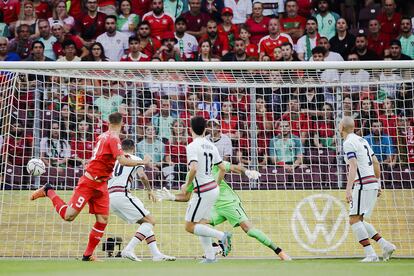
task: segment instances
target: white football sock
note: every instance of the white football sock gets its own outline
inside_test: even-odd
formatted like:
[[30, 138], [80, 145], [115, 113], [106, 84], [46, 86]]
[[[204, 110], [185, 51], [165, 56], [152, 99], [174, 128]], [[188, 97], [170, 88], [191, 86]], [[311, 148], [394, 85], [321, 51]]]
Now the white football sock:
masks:
[[135, 235], [130, 241], [126, 247], [125, 250], [130, 251], [134, 251], [135, 247], [142, 241], [148, 237], [154, 234], [152, 230], [153, 229], [153, 225], [149, 223], [144, 223], [139, 226]]
[[[354, 234], [358, 241], [359, 242], [366, 239], [369, 241], [369, 238], [368, 233], [363, 223], [364, 222], [359, 221], [351, 226]], [[365, 252], [366, 256], [369, 256], [376, 255], [376, 254], [372, 246], [370, 245], [363, 247]]]
[[[374, 226], [364, 221], [364, 225], [370, 237], [372, 238], [378, 233], [374, 227]], [[390, 241], [389, 243], [386, 239], [385, 240], [382, 236], [377, 242], [380, 246], [383, 249], [389, 245], [390, 245]]]
[[212, 246], [212, 241], [211, 237], [199, 236], [200, 241], [205, 253], [206, 258], [209, 259], [215, 259], [215, 254], [214, 250]]
[[157, 245], [156, 241], [154, 241], [150, 243], [149, 242], [148, 246], [153, 257], [159, 256], [163, 255], [159, 250], [157, 246]]
[[220, 240], [224, 237], [224, 233], [215, 229], [211, 228], [206, 225], [202, 224], [196, 224], [194, 228], [194, 234], [198, 236], [201, 236], [215, 238], [219, 240]]

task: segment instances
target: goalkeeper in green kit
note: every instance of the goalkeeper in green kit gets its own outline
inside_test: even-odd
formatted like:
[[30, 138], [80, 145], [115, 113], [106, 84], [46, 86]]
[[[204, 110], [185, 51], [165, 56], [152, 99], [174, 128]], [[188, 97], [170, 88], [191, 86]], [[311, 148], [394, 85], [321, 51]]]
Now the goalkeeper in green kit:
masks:
[[[219, 185], [220, 189], [219, 197], [212, 210], [210, 221], [208, 223], [213, 226], [221, 224], [227, 220], [234, 228], [240, 226], [247, 235], [257, 240], [264, 245], [268, 247], [278, 255], [281, 260], [292, 260], [282, 249], [275, 245], [267, 235], [253, 225], [249, 220], [242, 206], [240, 199], [236, 193], [224, 179]], [[157, 191], [156, 195], [159, 200], [168, 200], [175, 201], [177, 196], [182, 202], [185, 199], [189, 200], [194, 188], [193, 183], [187, 187], [184, 184], [181, 188], [181, 193], [175, 195], [170, 193], [166, 188]], [[250, 179], [256, 180], [260, 178], [260, 173], [256, 171], [247, 169], [240, 165], [233, 165], [229, 162], [223, 161], [226, 168], [226, 172], [232, 172], [240, 174], [244, 174]], [[212, 166], [212, 173], [217, 180], [219, 170], [217, 166]]]

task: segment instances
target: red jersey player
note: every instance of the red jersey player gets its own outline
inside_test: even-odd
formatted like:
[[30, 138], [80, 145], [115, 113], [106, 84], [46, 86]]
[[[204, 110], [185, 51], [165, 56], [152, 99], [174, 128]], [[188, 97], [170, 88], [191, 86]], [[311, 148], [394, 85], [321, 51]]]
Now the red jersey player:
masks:
[[109, 130], [99, 136], [97, 143], [94, 149], [92, 157], [86, 166], [84, 175], [80, 178], [72, 196], [68, 203], [65, 203], [55, 192], [51, 185], [47, 184], [33, 192], [30, 199], [35, 200], [42, 197], [49, 197], [53, 204], [58, 214], [66, 221], [73, 221], [84, 207], [87, 202], [89, 206], [89, 213], [95, 214], [96, 221], [89, 235], [89, 241], [86, 249], [83, 255], [82, 261], [94, 261], [93, 253], [104, 233], [108, 221], [109, 211], [109, 195], [107, 185], [107, 181], [111, 175], [116, 161], [125, 166], [134, 166], [145, 165], [149, 163], [149, 157], [146, 155], [143, 161], [139, 161], [127, 158], [122, 150], [119, 135], [122, 128], [122, 114], [117, 112], [109, 115]]

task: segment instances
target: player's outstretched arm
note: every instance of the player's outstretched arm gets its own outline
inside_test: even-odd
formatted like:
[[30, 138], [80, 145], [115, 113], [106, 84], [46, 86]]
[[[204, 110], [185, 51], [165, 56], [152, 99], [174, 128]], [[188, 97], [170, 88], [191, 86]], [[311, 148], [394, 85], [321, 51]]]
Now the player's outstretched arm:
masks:
[[117, 158], [118, 162], [122, 165], [124, 166], [128, 166], [132, 167], [137, 166], [147, 165], [150, 163], [151, 159], [152, 158], [148, 155], [145, 155], [143, 160], [134, 160], [124, 155], [118, 155]]
[[352, 201], [352, 189], [355, 178], [357, 174], [357, 162], [356, 158], [353, 158], [349, 160], [349, 170], [347, 182], [346, 191], [346, 199], [348, 203]]
[[148, 193], [148, 199], [154, 202], [156, 202], [157, 201], [155, 196], [152, 190], [152, 188], [150, 184], [147, 176], [145, 172], [143, 167], [139, 167], [137, 171], [137, 173], [139, 177], [145, 188], [145, 189]]
[[261, 176], [261, 175], [258, 171], [252, 170], [250, 170], [241, 165], [233, 165], [233, 163], [230, 167], [230, 171], [239, 174], [244, 174], [250, 179], [256, 180], [260, 178]]
[[156, 194], [156, 198], [160, 201], [164, 200], [182, 202], [188, 202], [191, 196], [191, 192], [189, 192], [185, 190], [182, 189], [180, 193], [176, 194], [172, 194], [169, 190], [164, 187], [163, 189], [157, 190]]

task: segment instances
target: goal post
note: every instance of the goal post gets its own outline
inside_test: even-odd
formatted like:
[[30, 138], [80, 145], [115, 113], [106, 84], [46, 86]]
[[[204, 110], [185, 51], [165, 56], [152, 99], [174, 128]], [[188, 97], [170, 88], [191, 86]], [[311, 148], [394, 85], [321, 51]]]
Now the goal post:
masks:
[[[414, 63], [407, 61], [365, 62], [166, 62], [131, 63], [111, 62], [0, 62], [0, 141], [2, 152], [0, 163], [0, 230], [3, 235], [0, 257], [22, 257], [67, 258], [81, 255], [94, 218], [87, 214], [87, 207], [73, 223], [62, 222], [48, 200], [28, 201], [31, 190], [49, 182], [68, 200], [91, 155], [96, 138], [108, 128], [107, 118], [111, 112], [118, 111], [125, 115], [121, 137], [135, 140], [137, 155], [151, 154], [154, 164], [145, 170], [154, 189], [165, 187], [175, 192], [183, 184], [187, 172], [185, 146], [190, 142], [189, 121], [194, 114], [208, 119], [208, 133], [226, 161], [260, 171], [260, 179], [254, 182], [234, 173], [227, 173], [226, 180], [239, 196], [250, 221], [293, 257], [354, 257], [362, 255], [363, 251], [355, 240], [348, 224], [348, 205], [345, 201], [346, 169], [337, 125], [344, 115], [355, 118], [357, 133], [369, 139], [381, 163], [383, 194], [378, 200], [371, 222], [383, 236], [397, 245], [396, 256], [414, 257], [414, 107]], [[202, 251], [196, 238], [184, 231], [184, 217], [187, 204], [171, 202], [149, 202], [140, 182], [135, 181], [131, 192], [142, 200], [158, 222], [154, 230], [161, 251], [179, 257], [199, 257]], [[105, 252], [98, 248], [97, 256], [115, 256], [135, 233], [137, 225], [129, 225], [112, 214], [104, 238]], [[274, 258], [274, 253], [240, 230], [225, 222], [217, 228], [235, 232], [231, 257], [250, 258]], [[24, 165], [32, 158], [41, 158], [45, 163], [48, 171], [40, 177], [30, 177]], [[138, 257], [150, 256], [148, 248], [144, 245], [136, 247]], [[380, 248], [374, 245], [379, 254]]]

